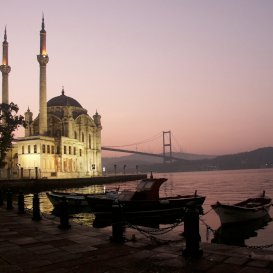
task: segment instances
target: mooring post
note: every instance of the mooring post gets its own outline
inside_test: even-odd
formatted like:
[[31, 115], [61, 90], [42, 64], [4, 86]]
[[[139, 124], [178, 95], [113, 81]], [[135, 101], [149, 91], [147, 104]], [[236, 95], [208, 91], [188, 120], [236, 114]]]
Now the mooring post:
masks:
[[57, 227], [60, 229], [70, 229], [71, 227], [71, 225], [69, 223], [69, 217], [68, 204], [66, 198], [67, 197], [63, 197], [60, 206], [60, 225]]
[[12, 193], [9, 189], [6, 194], [7, 205], [6, 209], [9, 210], [13, 209], [13, 207], [12, 200], [13, 202], [12, 197]]
[[21, 192], [19, 192], [18, 197], [18, 214], [24, 214], [25, 212], [24, 196], [25, 195]]
[[3, 193], [1, 189], [0, 192], [0, 206], [3, 206], [4, 202], [3, 197]]
[[186, 247], [187, 248], [182, 251], [183, 256], [188, 257], [198, 258], [202, 257], [203, 253], [203, 251], [200, 247], [200, 243], [201, 239], [199, 231], [199, 216], [201, 208], [195, 206], [193, 207], [189, 207], [186, 209], [184, 221], [184, 231], [186, 242]]
[[121, 204], [117, 201], [114, 201], [112, 207], [112, 236], [110, 237], [110, 241], [114, 243], [122, 243], [125, 241], [124, 234], [124, 225], [123, 221], [122, 208]]
[[34, 193], [33, 198], [33, 213], [32, 220], [36, 221], [40, 221], [42, 218], [41, 219], [40, 208], [40, 204], [39, 195], [38, 193]]

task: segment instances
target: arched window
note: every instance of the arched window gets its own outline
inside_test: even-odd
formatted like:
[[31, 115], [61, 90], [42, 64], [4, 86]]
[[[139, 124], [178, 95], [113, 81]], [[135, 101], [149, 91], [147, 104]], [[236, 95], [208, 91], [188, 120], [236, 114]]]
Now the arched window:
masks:
[[22, 146], [22, 154], [24, 154], [24, 146]]
[[82, 142], [84, 142], [84, 133], [82, 133]]
[[77, 133], [78, 132], [74, 131], [74, 138], [77, 139]]

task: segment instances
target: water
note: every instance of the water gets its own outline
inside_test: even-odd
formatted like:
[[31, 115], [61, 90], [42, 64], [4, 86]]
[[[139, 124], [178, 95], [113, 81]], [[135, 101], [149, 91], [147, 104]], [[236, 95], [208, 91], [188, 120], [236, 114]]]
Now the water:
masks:
[[[268, 222], [264, 227], [264, 223], [255, 223], [255, 226], [239, 225], [234, 229], [221, 231], [221, 236], [215, 236], [213, 232], [209, 232], [208, 227], [214, 231], [218, 230], [217, 234], [219, 233], [220, 223], [218, 216], [212, 211], [210, 206], [217, 201], [230, 203], [234, 203], [261, 193], [264, 189], [267, 195], [273, 198], [273, 169], [261, 169], [257, 170], [220, 171], [200, 172], [188, 172], [160, 174], [154, 174], [155, 177], [165, 177], [169, 179], [161, 187], [160, 192], [160, 196], [170, 196], [190, 194], [197, 190], [199, 195], [205, 195], [206, 199], [203, 207], [205, 215], [201, 217], [200, 226], [201, 239], [205, 242], [211, 242], [211, 240], [232, 244], [243, 245], [264, 245], [273, 244], [273, 222]], [[137, 182], [129, 182], [127, 183], [118, 183], [109, 185], [105, 185], [107, 189], [112, 189], [118, 187], [122, 190], [125, 189], [135, 189]], [[41, 194], [41, 211], [48, 213], [52, 212], [52, 207], [45, 194]], [[76, 216], [76, 221], [89, 225], [91, 225], [94, 218], [93, 214], [82, 214]], [[179, 226], [169, 233], [164, 236], [164, 238], [171, 239], [175, 239], [183, 231], [183, 227]], [[71, 189], [68, 191], [86, 192], [90, 193], [101, 190], [98, 187], [91, 186], [86, 188], [76, 189]], [[28, 206], [31, 207], [30, 198], [27, 198]], [[273, 209], [271, 208], [271, 217], [273, 217]], [[273, 246], [269, 249], [273, 250]]]
[[[226, 202], [231, 204], [256, 195], [265, 191], [267, 195], [273, 198], [273, 169], [260, 169], [258, 170], [221, 171], [183, 173], [178, 173], [166, 174], [163, 176], [167, 177], [169, 182], [163, 185], [162, 191], [170, 194], [192, 193], [197, 189], [199, 194], [207, 196], [203, 206], [205, 213], [209, 212], [205, 215], [202, 218], [206, 224], [214, 230], [220, 229], [220, 222], [219, 218], [214, 211], [212, 211], [210, 206], [217, 201]], [[262, 245], [273, 244], [273, 222], [269, 222], [267, 225], [255, 231], [256, 227], [263, 226], [263, 223], [258, 223], [257, 226], [238, 225], [235, 229], [223, 230], [226, 234], [221, 234], [225, 237], [219, 241], [232, 244], [237, 242], [238, 245]], [[210, 242], [214, 237], [212, 232], [207, 239], [207, 227], [201, 222], [200, 224], [202, 240]], [[273, 217], [273, 210], [271, 207], [270, 216]], [[242, 236], [249, 237], [243, 240]], [[240, 235], [241, 238], [235, 238]], [[273, 250], [273, 247], [269, 248]]]

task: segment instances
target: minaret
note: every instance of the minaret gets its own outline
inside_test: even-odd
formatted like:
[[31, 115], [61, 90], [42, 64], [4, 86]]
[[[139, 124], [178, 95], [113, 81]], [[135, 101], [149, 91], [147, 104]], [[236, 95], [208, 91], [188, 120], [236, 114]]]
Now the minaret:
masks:
[[11, 72], [11, 68], [8, 64], [8, 44], [7, 40], [6, 27], [5, 28], [4, 38], [3, 45], [3, 52], [2, 65], [0, 66], [0, 70], [2, 73], [2, 103], [9, 104], [9, 98], [8, 77], [10, 70]]
[[46, 66], [49, 60], [49, 58], [46, 52], [46, 34], [44, 20], [44, 15], [42, 18], [42, 28], [40, 32], [40, 53], [41, 54], [37, 55], [37, 59], [40, 65], [40, 101], [39, 108], [40, 106], [39, 112], [40, 110], [39, 117], [39, 135], [46, 135], [47, 131], [47, 101], [46, 74]]
[[32, 135], [31, 129], [33, 118], [33, 114], [30, 110], [28, 106], [27, 112], [25, 112], [25, 120], [26, 124], [25, 133], [25, 137], [28, 137]]

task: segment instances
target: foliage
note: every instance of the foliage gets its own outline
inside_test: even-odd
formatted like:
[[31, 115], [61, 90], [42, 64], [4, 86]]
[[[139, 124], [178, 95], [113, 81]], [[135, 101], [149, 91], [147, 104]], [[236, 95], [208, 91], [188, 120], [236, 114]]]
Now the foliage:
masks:
[[6, 104], [4, 103], [0, 104], [0, 158], [0, 168], [4, 167], [6, 163], [5, 160], [8, 149], [12, 147], [12, 142], [14, 139], [14, 131], [20, 126], [24, 126], [25, 128], [25, 124], [24, 117], [20, 115], [17, 115], [19, 109], [17, 105], [12, 102], [10, 104]]

